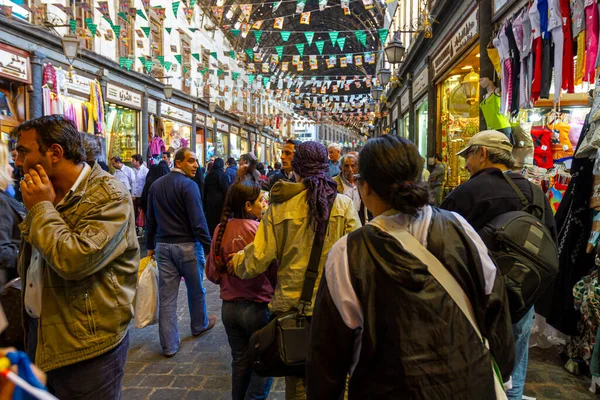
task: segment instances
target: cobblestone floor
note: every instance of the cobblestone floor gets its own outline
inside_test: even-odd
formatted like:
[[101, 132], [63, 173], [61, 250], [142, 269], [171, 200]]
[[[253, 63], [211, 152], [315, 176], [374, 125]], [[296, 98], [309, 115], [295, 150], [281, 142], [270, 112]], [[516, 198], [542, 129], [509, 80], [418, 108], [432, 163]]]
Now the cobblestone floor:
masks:
[[[141, 329], [130, 328], [131, 341], [123, 385], [123, 400], [152, 399], [204, 399], [211, 400], [230, 399], [231, 382], [230, 377], [230, 350], [220, 315], [221, 302], [218, 287], [205, 280], [204, 283], [207, 290], [207, 306], [210, 315], [217, 315], [217, 324], [210, 332], [198, 338], [192, 337], [189, 326], [189, 315], [184, 285], [180, 288], [178, 315], [181, 343], [179, 352], [173, 358], [166, 358], [161, 355], [157, 325]], [[563, 399], [576, 400], [595, 399], [600, 397], [589, 392], [590, 379], [586, 377], [575, 377], [562, 368], [562, 364], [555, 350], [541, 350], [536, 348], [530, 351], [530, 363], [525, 395], [545, 400]], [[278, 378], [274, 384], [269, 399], [284, 399], [284, 381]]]

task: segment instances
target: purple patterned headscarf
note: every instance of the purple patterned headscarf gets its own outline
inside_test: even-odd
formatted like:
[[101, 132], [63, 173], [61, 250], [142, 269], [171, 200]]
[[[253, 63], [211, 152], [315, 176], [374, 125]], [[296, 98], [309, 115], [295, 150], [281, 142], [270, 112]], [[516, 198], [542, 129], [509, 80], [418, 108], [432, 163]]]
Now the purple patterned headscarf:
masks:
[[295, 147], [294, 156], [292, 162], [293, 171], [301, 177], [307, 189], [307, 200], [309, 208], [309, 223], [312, 224], [316, 232], [323, 238], [328, 227], [325, 224], [328, 218], [330, 204], [334, 201], [337, 193], [337, 184], [329, 177], [328, 154], [327, 149], [322, 144], [312, 141], [306, 141]]

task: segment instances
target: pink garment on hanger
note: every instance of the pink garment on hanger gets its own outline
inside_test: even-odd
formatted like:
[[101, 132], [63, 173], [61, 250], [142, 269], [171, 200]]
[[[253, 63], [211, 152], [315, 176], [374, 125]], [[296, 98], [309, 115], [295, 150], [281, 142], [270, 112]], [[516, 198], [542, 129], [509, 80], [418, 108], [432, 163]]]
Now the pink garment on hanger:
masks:
[[598, 38], [599, 20], [598, 9], [594, 0], [589, 6], [587, 1], [586, 4], [585, 10], [586, 20], [586, 63], [583, 81], [592, 84], [595, 82], [595, 67], [598, 50]]

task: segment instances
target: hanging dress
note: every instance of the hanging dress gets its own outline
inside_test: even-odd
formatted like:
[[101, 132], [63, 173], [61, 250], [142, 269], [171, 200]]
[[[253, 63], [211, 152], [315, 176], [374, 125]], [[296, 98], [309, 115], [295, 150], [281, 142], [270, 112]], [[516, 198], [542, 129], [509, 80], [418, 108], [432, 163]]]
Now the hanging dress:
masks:
[[531, 94], [531, 100], [534, 104], [540, 98], [542, 75], [542, 46], [541, 27], [540, 14], [538, 10], [538, 0], [534, 0], [529, 10], [530, 21], [532, 29], [532, 33], [533, 43], [532, 47], [534, 68], [533, 67], [533, 72]]
[[585, 5], [586, 27], [586, 43], [585, 47], [586, 55], [586, 61], [583, 81], [592, 84], [595, 82], [595, 69], [596, 59], [598, 52], [598, 35], [599, 19], [598, 8], [594, 0], [586, 0]]
[[570, 0], [560, 0], [560, 5], [563, 24], [564, 49], [562, 63], [563, 74], [562, 75], [562, 89], [567, 91], [567, 93], [574, 93], [574, 61], [573, 63], [574, 56], [573, 41], [570, 12]]
[[[554, 95], [554, 103], [558, 103], [560, 100], [562, 86], [563, 72], [564, 37], [563, 28], [563, 21], [561, 13], [561, 7], [560, 0], [549, 0], [549, 16], [548, 29], [550, 33], [554, 49], [554, 86], [555, 90]], [[572, 59], [570, 63], [572, 64]]]

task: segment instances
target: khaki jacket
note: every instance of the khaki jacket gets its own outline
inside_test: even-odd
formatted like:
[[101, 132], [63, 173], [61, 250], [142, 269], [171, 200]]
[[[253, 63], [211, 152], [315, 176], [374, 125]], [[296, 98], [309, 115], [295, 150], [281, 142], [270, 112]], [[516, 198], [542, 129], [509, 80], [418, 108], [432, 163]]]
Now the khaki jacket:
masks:
[[[72, 194], [66, 196], [64, 202], [57, 208], [50, 202], [41, 202], [32, 208], [20, 227], [24, 239], [21, 245], [18, 269], [23, 281], [23, 288], [27, 287], [26, 279], [31, 257], [32, 245], [37, 247], [44, 259], [43, 266], [42, 310], [38, 323], [38, 338], [35, 362], [42, 370], [47, 371], [99, 356], [117, 346], [124, 337], [133, 314], [133, 306], [139, 262], [139, 246], [136, 235], [132, 199], [123, 185], [95, 164], [89, 175]], [[26, 327], [29, 316], [24, 310], [23, 316]]]
[[[269, 306], [272, 312], [285, 312], [292, 308], [298, 307], [301, 292], [315, 234], [309, 225], [308, 215], [307, 192], [303, 183], [294, 183], [280, 181], [273, 186], [271, 193], [271, 205], [261, 221], [253, 243], [249, 244], [245, 249], [237, 253], [233, 259], [236, 275], [245, 279], [254, 277], [266, 271], [273, 260], [279, 260], [275, 293]], [[327, 256], [334, 243], [345, 235], [361, 227], [358, 215], [352, 204], [352, 200], [347, 196], [337, 196], [333, 206], [319, 266], [319, 273], [313, 294], [313, 305]], [[312, 315], [312, 306], [305, 309], [308, 315]]]

